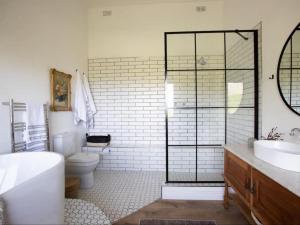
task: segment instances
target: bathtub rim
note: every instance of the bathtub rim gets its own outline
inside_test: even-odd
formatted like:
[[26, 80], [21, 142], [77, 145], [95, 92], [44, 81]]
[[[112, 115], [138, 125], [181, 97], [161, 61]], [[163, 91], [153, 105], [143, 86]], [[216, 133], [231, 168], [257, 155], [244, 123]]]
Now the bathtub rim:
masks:
[[[55, 152], [17, 152], [15, 153], [9, 153], [0, 155], [0, 157], [14, 154], [27, 154], [29, 153], [34, 154], [38, 153], [39, 154], [45, 154], [49, 155], [49, 154], [57, 156], [58, 158], [57, 162], [52, 165], [51, 165], [46, 169], [43, 171], [30, 178], [25, 180], [21, 182], [20, 182], [12, 187], [3, 191], [1, 191], [1, 186], [0, 189], [0, 197], [6, 193], [14, 189], [15, 188], [25, 184], [30, 181], [30, 180], [35, 179], [43, 175], [49, 171], [50, 170], [57, 166], [61, 163], [65, 164], [64, 163], [64, 157], [60, 154]], [[64, 164], [63, 167], [64, 169]]]

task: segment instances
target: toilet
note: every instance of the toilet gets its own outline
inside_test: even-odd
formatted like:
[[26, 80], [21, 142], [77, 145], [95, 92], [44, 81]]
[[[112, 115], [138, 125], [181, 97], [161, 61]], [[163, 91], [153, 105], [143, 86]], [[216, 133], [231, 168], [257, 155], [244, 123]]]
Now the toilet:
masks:
[[54, 135], [53, 140], [53, 147], [55, 152], [62, 154], [65, 158], [65, 169], [66, 175], [72, 176], [76, 176], [80, 178], [80, 188], [86, 189], [93, 187], [94, 183], [94, 171], [96, 167], [99, 162], [99, 155], [94, 153], [75, 151], [77, 150], [74, 145], [74, 140], [75, 134], [71, 132], [59, 133], [61, 134]]

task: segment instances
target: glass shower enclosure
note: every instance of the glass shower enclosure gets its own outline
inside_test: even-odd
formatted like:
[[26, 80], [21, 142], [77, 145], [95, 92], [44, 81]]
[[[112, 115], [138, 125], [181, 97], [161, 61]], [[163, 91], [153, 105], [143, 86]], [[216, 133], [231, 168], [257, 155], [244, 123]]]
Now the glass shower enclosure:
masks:
[[228, 31], [206, 31], [184, 32], [166, 32], [164, 37], [165, 45], [165, 86], [166, 106], [165, 110], [166, 130], [166, 183], [223, 183], [223, 170], [224, 144], [247, 144], [249, 139], [258, 138], [258, 30], [230, 30]]

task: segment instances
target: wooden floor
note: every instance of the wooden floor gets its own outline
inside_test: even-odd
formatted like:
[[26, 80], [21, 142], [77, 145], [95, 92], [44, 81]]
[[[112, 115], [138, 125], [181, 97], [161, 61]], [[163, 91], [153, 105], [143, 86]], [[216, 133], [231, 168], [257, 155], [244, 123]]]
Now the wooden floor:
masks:
[[114, 223], [114, 225], [138, 225], [141, 218], [174, 219], [206, 220], [215, 220], [218, 225], [248, 225], [248, 223], [244, 217], [239, 211], [235, 205], [231, 204], [228, 210], [223, 209], [222, 201], [190, 201], [158, 200], [134, 213]]

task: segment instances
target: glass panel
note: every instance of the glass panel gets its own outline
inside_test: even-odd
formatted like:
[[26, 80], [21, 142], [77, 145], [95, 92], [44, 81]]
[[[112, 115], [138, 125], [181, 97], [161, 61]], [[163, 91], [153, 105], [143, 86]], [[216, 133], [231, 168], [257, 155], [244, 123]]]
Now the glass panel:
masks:
[[300, 106], [300, 70], [298, 70], [294, 69], [293, 71], [292, 69], [292, 94], [291, 105], [294, 106]]
[[289, 41], [285, 49], [281, 59], [280, 66], [281, 70], [282, 68], [286, 68], [290, 69], [291, 65], [291, 41]]
[[[254, 71], [250, 70], [236, 70], [234, 71], [227, 71], [227, 106], [230, 107], [253, 107], [254, 105], [254, 97], [255, 93], [254, 82]], [[229, 109], [229, 112], [231, 112], [236, 109]]]
[[[197, 57], [197, 84], [195, 84], [195, 71], [167, 72], [166, 97], [168, 109], [168, 149], [169, 181], [196, 181], [196, 160], [198, 173], [197, 181], [224, 181], [222, 176], [224, 164], [223, 160], [224, 154], [222, 147], [187, 146], [188, 145], [196, 145], [196, 139], [198, 145], [221, 145], [225, 143], [225, 135], [227, 135], [227, 144], [248, 144], [248, 139], [254, 136], [254, 96], [255, 92], [254, 81], [254, 36], [252, 32], [248, 33], [226, 33], [226, 55], [227, 63], [226, 68], [235, 70], [227, 70], [225, 83], [224, 46], [224, 33], [196, 34], [197, 47], [196, 51]], [[167, 35], [168, 70], [195, 70], [195, 63], [194, 34]], [[225, 109], [226, 103], [231, 109]], [[227, 126], [225, 129], [225, 119], [227, 119]], [[196, 113], [197, 111], [197, 128], [196, 125]], [[196, 96], [198, 109], [196, 110]], [[239, 107], [253, 107], [249, 109]], [[171, 145], [183, 145], [181, 146], [169, 146]]]
[[196, 120], [195, 116], [196, 114], [196, 110], [194, 109], [169, 109], [168, 126], [168, 135], [169, 145], [195, 145], [196, 143]]
[[234, 113], [232, 113], [228, 111], [227, 116], [227, 144], [248, 144], [248, 139], [254, 137], [254, 109], [249, 109], [237, 108]]
[[224, 107], [225, 105], [225, 87], [224, 83], [225, 79], [225, 72], [223, 71], [219, 71], [215, 70], [217, 71], [198, 71], [197, 74], [197, 95], [198, 107]]
[[204, 147], [198, 147], [197, 150], [198, 150], [197, 155], [198, 162], [197, 163], [197, 181], [222, 181], [224, 180], [222, 175], [224, 171], [224, 149], [219, 147], [210, 148]]
[[168, 148], [169, 158], [169, 168], [168, 172], [169, 176], [169, 181], [195, 181], [196, 179], [196, 151], [195, 147], [170, 147]]
[[195, 51], [194, 38], [194, 34], [175, 34], [171, 35], [167, 35], [167, 57], [168, 55], [167, 62], [168, 70], [180, 70], [191, 69], [195, 69]]
[[285, 70], [280, 70], [280, 74], [279, 77], [280, 81], [280, 85], [281, 91], [283, 95], [285, 100], [290, 104], [290, 94], [291, 88], [290, 90], [291, 80], [291, 70], [289, 69], [283, 69]]
[[240, 35], [237, 33], [230, 33], [226, 34], [226, 65], [227, 69], [254, 69], [254, 37], [253, 33], [247, 33], [241, 32]]
[[225, 140], [225, 109], [221, 108], [222, 109], [198, 109], [198, 119], [197, 126], [198, 124], [197, 130], [198, 128], [197, 135], [197, 141], [198, 145], [217, 144], [224, 144]]
[[297, 30], [294, 34], [292, 38], [293, 47], [292, 52], [293, 50], [293, 65], [292, 63], [293, 68], [300, 68], [300, 30]]
[[223, 69], [225, 68], [224, 63], [224, 34], [222, 33], [200, 33], [202, 34], [197, 34], [196, 39], [197, 37], [197, 69]]
[[[173, 104], [168, 102], [168, 106], [179, 107], [195, 107], [196, 96], [195, 85], [195, 72], [191, 72], [182, 71], [178, 72], [168, 72], [167, 81], [167, 83], [170, 89], [173, 89]], [[168, 94], [171, 95], [169, 99], [170, 101], [172, 98], [172, 92]]]

